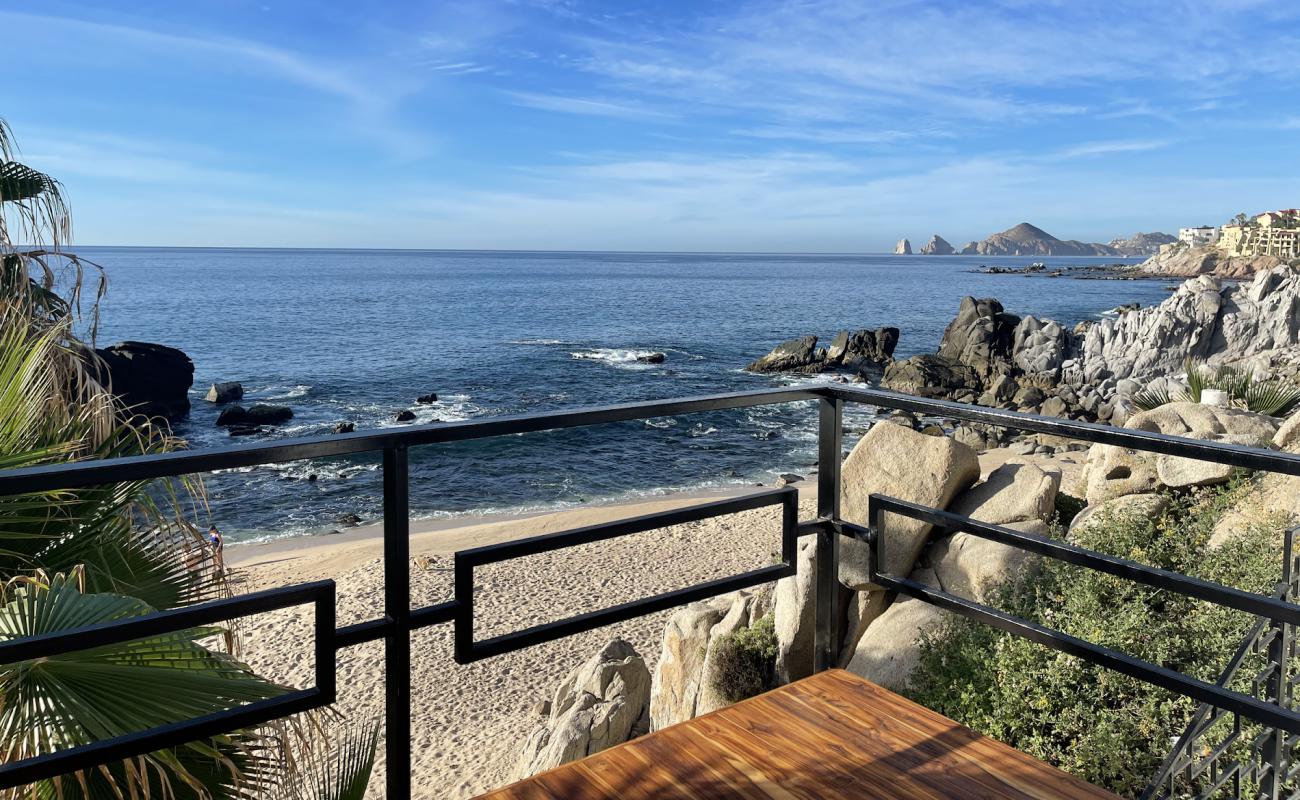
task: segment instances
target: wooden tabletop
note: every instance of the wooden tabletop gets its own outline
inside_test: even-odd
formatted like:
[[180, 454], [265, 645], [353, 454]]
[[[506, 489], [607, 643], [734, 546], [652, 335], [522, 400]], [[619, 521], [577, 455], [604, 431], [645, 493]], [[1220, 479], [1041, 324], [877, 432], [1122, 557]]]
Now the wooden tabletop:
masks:
[[1015, 798], [1025, 800], [1118, 800], [1115, 796], [843, 670], [830, 670], [721, 710], [681, 723], [484, 795], [495, 800], [580, 800], [600, 798], [792, 798], [796, 799], [859, 798], [949, 800]]

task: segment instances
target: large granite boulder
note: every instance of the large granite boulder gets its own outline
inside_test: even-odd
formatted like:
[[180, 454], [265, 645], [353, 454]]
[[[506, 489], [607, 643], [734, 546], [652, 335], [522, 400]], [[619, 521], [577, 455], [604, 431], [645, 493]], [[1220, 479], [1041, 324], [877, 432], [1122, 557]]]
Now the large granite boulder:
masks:
[[[878, 422], [864, 435], [844, 462], [842, 469], [841, 515], [844, 519], [862, 526], [869, 525], [869, 495], [877, 493], [933, 507], [946, 508], [953, 498], [977, 481], [980, 475], [978, 459], [970, 448], [946, 436], [930, 436], [890, 422]], [[883, 570], [891, 574], [904, 575], [910, 573], [932, 527], [921, 521], [889, 514], [885, 527]], [[857, 590], [880, 588], [869, 581], [869, 549], [865, 542], [842, 536], [838, 577], [844, 585]]]
[[818, 339], [815, 335], [784, 341], [766, 355], [759, 358], [747, 366], [746, 370], [753, 372], [817, 372], [822, 369], [826, 358], [826, 352], [816, 348]]
[[886, 388], [920, 397], [943, 398], [953, 397], [965, 392], [977, 394], [982, 386], [980, 377], [972, 367], [954, 362], [941, 356], [930, 354], [921, 354], [887, 366], [884, 371], [882, 385]]
[[[940, 586], [947, 592], [983, 603], [996, 605], [997, 591], [1003, 584], [1019, 580], [1035, 561], [1034, 555], [1028, 551], [967, 533], [959, 532], [938, 540], [930, 549], [927, 558]], [[1001, 523], [1002, 527], [1039, 536], [1049, 536], [1050, 530], [1046, 523], [1037, 519]]]
[[[865, 629], [845, 669], [890, 690], [903, 693], [908, 688], [910, 677], [920, 662], [922, 636], [935, 632], [950, 618], [949, 614], [933, 604], [915, 598], [900, 596], [876, 619]], [[938, 589], [939, 584], [934, 574], [927, 570], [919, 570], [909, 576], [914, 580]]]
[[771, 611], [771, 597], [767, 592], [761, 590], [739, 592], [727, 596], [733, 599], [722, 619], [710, 629], [708, 642], [702, 667], [698, 694], [693, 716], [702, 715], [727, 706], [732, 703], [715, 686], [719, 671], [718, 662], [720, 650], [718, 644], [721, 639], [753, 624]]
[[860, 372], [876, 369], [892, 361], [892, 356], [899, 339], [899, 329], [894, 327], [885, 327], [874, 330], [841, 331], [833, 340], [826, 353], [826, 366], [856, 370]]
[[616, 638], [568, 675], [556, 690], [546, 720], [528, 736], [515, 769], [515, 778], [520, 779], [601, 751], [628, 740], [639, 725], [644, 731], [651, 684], [650, 673], [644, 661], [628, 642]]
[[1061, 482], [1061, 470], [1040, 464], [1011, 461], [1003, 464], [992, 471], [986, 479], [958, 496], [948, 507], [951, 512], [996, 525], [1031, 520], [1048, 521], [1054, 512], [1056, 498]]
[[1273, 439], [1273, 444], [1277, 449], [1293, 452], [1300, 452], [1300, 410], [1282, 422]]
[[240, 382], [218, 382], [211, 385], [204, 399], [208, 402], [222, 404], [237, 402], [243, 398], [244, 390]]
[[752, 619], [761, 618], [768, 610], [765, 591], [748, 591], [727, 594], [687, 606], [672, 615], [665, 626], [660, 656], [653, 675], [649, 705], [651, 729], [658, 730], [689, 719], [707, 710], [725, 705], [713, 690], [709, 659], [714, 641], [723, 634], [748, 625]]
[[777, 582], [775, 590], [774, 613], [774, 624], [778, 645], [776, 664], [777, 679], [784, 684], [812, 674], [815, 644], [817, 537], [801, 538], [798, 548], [797, 572], [795, 576], [784, 578]]
[[[1279, 424], [1275, 418], [1242, 410], [1187, 402], [1175, 402], [1136, 414], [1125, 423], [1127, 428], [1184, 437], [1257, 447], [1271, 446]], [[1231, 466], [1199, 460], [1158, 454], [1155, 458], [1158, 480], [1162, 485], [1172, 488], [1210, 485], [1226, 482], [1236, 470]]]
[[841, 668], [845, 668], [852, 658], [858, 643], [867, 629], [890, 605], [890, 593], [882, 590], [869, 590], [867, 591], [851, 592], [845, 613], [844, 638], [837, 664]]
[[1020, 320], [1016, 316], [1005, 313], [1000, 302], [992, 298], [977, 299], [967, 296], [962, 299], [957, 314], [944, 331], [938, 354], [952, 362], [970, 366], [983, 378], [993, 376], [999, 364], [1006, 364], [1009, 360], [1012, 348], [1014, 331]]
[[110, 390], [127, 409], [139, 415], [175, 420], [187, 414], [191, 408], [188, 393], [193, 381], [194, 364], [183, 351], [165, 345], [133, 341], [124, 341], [106, 348], [95, 349], [97, 360], [94, 371], [98, 382]]

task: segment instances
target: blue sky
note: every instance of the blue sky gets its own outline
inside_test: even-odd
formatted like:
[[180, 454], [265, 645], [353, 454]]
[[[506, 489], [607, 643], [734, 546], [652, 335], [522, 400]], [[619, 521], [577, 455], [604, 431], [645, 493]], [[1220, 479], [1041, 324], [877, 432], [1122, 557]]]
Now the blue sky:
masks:
[[5, 61], [0, 113], [15, 128], [24, 160], [63, 179], [72, 201], [79, 244], [879, 252], [906, 235], [917, 245], [935, 231], [957, 245], [1027, 219], [1061, 237], [1103, 241], [1133, 232], [1224, 221], [1237, 211], [1300, 206], [1300, 3], [1244, 0], [862, 0], [646, 3], [527, 0], [454, 3], [113, 0], [0, 0], [0, 31], [24, 45]]

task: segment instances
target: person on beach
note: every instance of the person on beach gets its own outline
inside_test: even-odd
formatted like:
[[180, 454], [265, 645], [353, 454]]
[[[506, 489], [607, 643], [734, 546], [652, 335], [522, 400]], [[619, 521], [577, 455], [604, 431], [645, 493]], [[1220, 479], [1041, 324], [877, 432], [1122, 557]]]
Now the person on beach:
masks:
[[223, 549], [223, 539], [221, 534], [216, 525], [212, 524], [208, 530], [210, 544], [213, 550], [214, 562], [215, 567], [218, 573], [224, 572]]

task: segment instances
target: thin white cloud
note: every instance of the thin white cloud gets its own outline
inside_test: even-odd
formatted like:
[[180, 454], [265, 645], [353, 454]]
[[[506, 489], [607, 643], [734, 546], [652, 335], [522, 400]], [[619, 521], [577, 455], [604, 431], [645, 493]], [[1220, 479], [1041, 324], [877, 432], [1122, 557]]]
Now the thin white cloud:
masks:
[[1172, 143], [1167, 140], [1114, 140], [1088, 142], [1068, 147], [1053, 155], [1057, 158], [1069, 159], [1125, 153], [1144, 152], [1164, 148]]
[[667, 120], [675, 118], [672, 114], [641, 106], [624, 104], [602, 100], [561, 95], [516, 91], [504, 92], [517, 105], [548, 111], [569, 114], [608, 117], [633, 120]]

